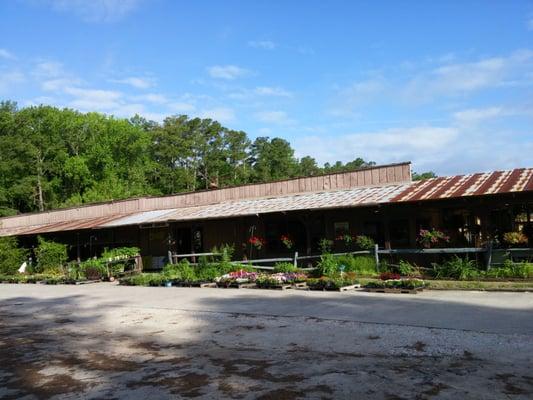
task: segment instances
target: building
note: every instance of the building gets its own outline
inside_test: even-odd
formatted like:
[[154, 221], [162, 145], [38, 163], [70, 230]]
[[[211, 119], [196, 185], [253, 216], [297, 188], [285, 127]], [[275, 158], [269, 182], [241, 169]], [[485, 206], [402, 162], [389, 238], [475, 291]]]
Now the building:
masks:
[[[417, 234], [421, 228], [437, 228], [449, 233], [453, 246], [479, 246], [490, 239], [498, 240], [505, 231], [524, 231], [532, 245], [533, 183], [533, 168], [529, 168], [436, 178], [412, 182], [410, 163], [398, 163], [339, 173], [159, 197], [145, 197], [14, 216], [0, 219], [0, 236], [17, 236], [25, 246], [34, 245], [38, 234], [69, 244], [72, 258], [84, 259], [99, 254], [105, 247], [138, 246], [145, 257], [155, 265], [161, 265], [170, 250], [179, 254], [204, 252], [225, 243], [234, 245], [238, 257], [260, 258], [290, 254], [280, 239], [282, 235], [290, 235], [299, 254], [316, 254], [321, 238], [335, 239], [341, 233], [370, 236], [383, 248], [408, 248], [417, 246]], [[255, 249], [247, 242], [252, 235], [266, 239], [266, 245], [260, 250]], [[335, 241], [335, 250], [343, 251], [343, 242]]]

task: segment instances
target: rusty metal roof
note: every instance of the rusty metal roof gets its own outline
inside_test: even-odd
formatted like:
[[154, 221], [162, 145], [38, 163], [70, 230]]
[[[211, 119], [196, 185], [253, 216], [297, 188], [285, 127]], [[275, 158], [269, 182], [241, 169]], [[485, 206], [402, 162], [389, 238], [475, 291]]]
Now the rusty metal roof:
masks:
[[411, 201], [432, 200], [470, 196], [489, 195], [503, 193], [529, 191], [533, 191], [533, 168], [522, 168], [512, 170], [483, 173], [437, 178], [414, 182], [400, 194], [391, 199], [391, 202], [400, 202]]
[[43, 225], [0, 229], [0, 236], [24, 235], [85, 229], [106, 228], [130, 225], [138, 225], [172, 221], [183, 221], [234, 217], [288, 211], [356, 207], [380, 204], [435, 200], [472, 196], [496, 195], [504, 193], [533, 191], [533, 167], [512, 170], [437, 178], [414, 182], [336, 190], [275, 196], [264, 198], [225, 201], [214, 204], [140, 212], [116, 214], [109, 216], [57, 222]]

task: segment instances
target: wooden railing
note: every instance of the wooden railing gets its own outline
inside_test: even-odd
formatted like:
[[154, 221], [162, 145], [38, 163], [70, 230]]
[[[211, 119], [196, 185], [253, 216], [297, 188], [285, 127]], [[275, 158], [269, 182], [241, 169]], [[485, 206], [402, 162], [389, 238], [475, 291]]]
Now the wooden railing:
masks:
[[[400, 249], [380, 249], [376, 244], [373, 250], [369, 250], [334, 253], [330, 254], [334, 256], [349, 255], [366, 255], [373, 256], [375, 260], [377, 270], [379, 271], [380, 261], [380, 255], [422, 255], [455, 254], [485, 254], [486, 268], [490, 270], [493, 253], [529, 253], [533, 259], [533, 248], [519, 248], [493, 249], [490, 244], [486, 247], [458, 248]], [[319, 254], [315, 255], [299, 256], [296, 251], [293, 257], [287, 257], [256, 259], [248, 259], [236, 261], [231, 261], [232, 264], [240, 265], [247, 264], [251, 267], [256, 269], [273, 270], [272, 264], [283, 262], [289, 262], [297, 266], [299, 261], [317, 259], [323, 256]], [[177, 263], [180, 259], [191, 258], [192, 260], [191, 264], [197, 264], [196, 257], [221, 257], [223, 253], [199, 253], [177, 254], [169, 252], [168, 255], [170, 263]], [[315, 268], [304, 268], [310, 270]]]

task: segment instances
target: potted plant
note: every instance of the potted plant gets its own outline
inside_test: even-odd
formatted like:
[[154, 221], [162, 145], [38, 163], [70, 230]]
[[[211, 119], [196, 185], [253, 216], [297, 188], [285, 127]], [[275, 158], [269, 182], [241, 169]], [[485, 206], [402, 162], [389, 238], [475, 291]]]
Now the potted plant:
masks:
[[423, 248], [427, 248], [436, 247], [450, 242], [450, 237], [443, 232], [433, 228], [433, 229], [429, 230], [425, 229], [421, 229], [419, 232], [418, 239], [417, 238], [418, 243], [422, 245]]
[[527, 245], [528, 241], [527, 237], [524, 233], [520, 232], [506, 232], [503, 236], [503, 241], [509, 246], [507, 247], [520, 246], [518, 247]]
[[283, 235], [281, 235], [280, 239], [284, 246], [289, 250], [290, 250], [294, 247], [294, 243], [290, 236], [287, 234]]
[[248, 240], [248, 241], [256, 250], [260, 250], [264, 247], [266, 243], [265, 239], [262, 238], [257, 236], [251, 236]]

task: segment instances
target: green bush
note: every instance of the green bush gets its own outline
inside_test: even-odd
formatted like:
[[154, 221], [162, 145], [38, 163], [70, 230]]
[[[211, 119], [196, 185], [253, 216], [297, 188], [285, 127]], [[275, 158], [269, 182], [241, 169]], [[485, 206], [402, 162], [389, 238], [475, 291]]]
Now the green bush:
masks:
[[521, 262], [523, 263], [514, 263], [510, 260], [506, 260], [503, 267], [494, 267], [487, 271], [483, 273], [484, 277], [489, 278], [509, 278], [526, 279], [533, 278], [533, 263]]
[[120, 279], [120, 284], [127, 286], [162, 286], [164, 282], [168, 280], [164, 274], [154, 273], [141, 273], [143, 274], [134, 275]]
[[463, 280], [478, 278], [480, 276], [480, 272], [477, 267], [475, 261], [461, 258], [455, 255], [452, 259], [445, 262], [441, 264], [432, 264], [434, 277], [438, 279], [445, 278], [450, 278], [454, 279]]
[[193, 282], [197, 280], [196, 272], [191, 266], [189, 262], [185, 258], [177, 264], [170, 264], [166, 265], [163, 269], [163, 275], [169, 280], [173, 280], [185, 282]]
[[85, 278], [91, 280], [96, 280], [106, 278], [108, 273], [106, 260], [100, 259], [89, 259], [79, 264], [79, 279]]
[[281, 262], [275, 264], [273, 272], [276, 273], [282, 273], [295, 272], [299, 269], [292, 263], [286, 262]]
[[412, 264], [407, 261], [401, 260], [400, 261], [396, 269], [399, 274], [403, 276], [408, 276], [419, 275], [419, 272], [417, 268]]
[[367, 256], [363, 256], [344, 255], [337, 257], [337, 261], [340, 266], [344, 266], [344, 272], [354, 272], [359, 275], [366, 276], [373, 276], [377, 274], [375, 261], [373, 257]]
[[0, 274], [16, 274], [19, 267], [23, 263], [27, 256], [27, 250], [18, 247], [18, 243], [16, 238], [12, 237], [2, 237], [0, 240]]
[[375, 243], [373, 239], [367, 236], [362, 235], [358, 236], [357, 236], [355, 241], [356, 247], [360, 250], [369, 250], [374, 249], [375, 245]]
[[118, 247], [120, 248], [109, 249], [105, 248], [104, 252], [102, 254], [101, 258], [107, 261], [112, 260], [126, 258], [130, 258], [136, 256], [140, 254], [140, 249], [137, 247]]
[[332, 242], [334, 241], [324, 238], [319, 241], [319, 248], [321, 252], [321, 254], [330, 254], [334, 243]]
[[35, 251], [37, 260], [37, 264], [35, 268], [35, 272], [42, 273], [63, 273], [63, 267], [67, 260], [67, 245], [46, 240], [39, 236], [38, 239], [38, 246]]
[[320, 277], [321, 276], [333, 276], [339, 272], [339, 264], [337, 259], [333, 255], [329, 254], [323, 254], [320, 259], [315, 270], [315, 274]]

